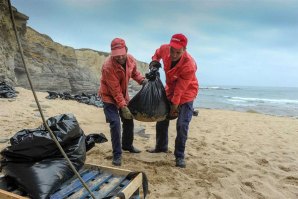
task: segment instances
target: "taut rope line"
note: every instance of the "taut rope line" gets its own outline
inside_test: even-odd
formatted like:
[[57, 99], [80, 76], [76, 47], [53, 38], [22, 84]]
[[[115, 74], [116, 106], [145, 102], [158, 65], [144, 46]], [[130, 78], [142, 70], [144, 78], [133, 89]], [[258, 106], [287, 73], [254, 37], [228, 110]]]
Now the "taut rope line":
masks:
[[93, 199], [96, 199], [94, 195], [83, 180], [80, 175], [76, 170], [75, 168], [69, 159], [61, 146], [53, 133], [49, 127], [46, 122], [40, 105], [36, 94], [34, 89], [32, 83], [25, 61], [24, 57], [23, 50], [22, 46], [20, 42], [16, 27], [14, 17], [10, 0], [8, 0], [10, 14], [11, 16], [12, 25], [14, 30], [17, 42], [21, 55], [22, 60], [25, 70], [31, 89], [36, 103], [38, 107], [38, 109], [44, 125], [49, 132], [51, 137], [59, 149], [64, 158], [66, 159], [69, 165], [75, 174], [79, 179], [87, 191], [89, 192]]

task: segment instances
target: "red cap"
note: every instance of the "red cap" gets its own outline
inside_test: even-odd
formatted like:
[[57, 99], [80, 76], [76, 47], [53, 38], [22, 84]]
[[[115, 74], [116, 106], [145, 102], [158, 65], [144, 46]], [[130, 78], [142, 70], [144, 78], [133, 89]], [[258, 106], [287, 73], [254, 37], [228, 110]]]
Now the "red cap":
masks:
[[187, 40], [188, 41], [186, 37], [182, 34], [174, 34], [171, 39], [170, 44], [170, 46], [176, 49], [179, 49], [183, 47], [184, 48], [186, 48], [187, 44]]
[[127, 53], [126, 49], [126, 45], [124, 40], [120, 38], [116, 38], [112, 40], [111, 45], [111, 56], [116, 56], [125, 55]]

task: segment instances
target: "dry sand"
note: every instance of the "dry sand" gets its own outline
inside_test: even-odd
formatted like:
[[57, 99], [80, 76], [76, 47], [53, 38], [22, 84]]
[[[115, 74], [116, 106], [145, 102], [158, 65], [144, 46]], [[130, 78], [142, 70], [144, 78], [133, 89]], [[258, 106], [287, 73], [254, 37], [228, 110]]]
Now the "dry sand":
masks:
[[[298, 198], [298, 119], [270, 116], [253, 113], [247, 113], [219, 110], [210, 110], [200, 109], [199, 116], [193, 117], [190, 127], [186, 150], [186, 159], [187, 167], [183, 169], [175, 167], [173, 151], [174, 151], [174, 141], [176, 134], [174, 121], [170, 122], [169, 137], [169, 145], [170, 153], [152, 154], [145, 151], [155, 145], [155, 123], [135, 122], [135, 128], [145, 128], [145, 134], [135, 135], [134, 145], [144, 152], [137, 154], [123, 153], [123, 164], [120, 168], [136, 171], [143, 171], [147, 174], [149, 181], [149, 199], [162, 198], [207, 198], [224, 199], [233, 198], [237, 199], [244, 198], [250, 199], [255, 198], [274, 198], [278, 199], [287, 198]], [[42, 123], [31, 91], [21, 88], [16, 88], [19, 93], [17, 99], [0, 99], [0, 112], [1, 140], [12, 137], [19, 130], [38, 127]], [[73, 113], [76, 117], [85, 134], [103, 132], [110, 141], [109, 126], [105, 121], [105, 117], [102, 109], [72, 101], [54, 100], [46, 100], [47, 93], [37, 92], [42, 107], [47, 118], [61, 113]], [[88, 152], [86, 162], [100, 165], [111, 166], [111, 141], [103, 144], [99, 144]], [[1, 149], [7, 146], [8, 142], [0, 143]]]

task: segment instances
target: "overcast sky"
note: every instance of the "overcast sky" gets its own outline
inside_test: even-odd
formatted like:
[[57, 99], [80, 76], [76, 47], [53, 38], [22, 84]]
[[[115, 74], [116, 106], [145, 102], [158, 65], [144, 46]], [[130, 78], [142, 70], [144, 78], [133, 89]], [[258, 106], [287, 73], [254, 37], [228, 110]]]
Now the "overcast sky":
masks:
[[261, 86], [281, 86], [298, 87], [298, 0], [124, 0], [12, 0], [12, 4], [21, 12], [29, 16], [28, 25], [40, 33], [47, 34], [56, 42], [76, 48], [88, 48], [100, 51], [110, 52], [110, 43], [113, 38], [118, 37], [125, 39], [130, 53], [139, 61], [150, 62], [154, 52], [161, 44], [168, 43], [172, 35], [176, 33], [184, 33], [189, 39], [187, 50], [197, 60], [198, 68], [197, 76], [201, 85]]

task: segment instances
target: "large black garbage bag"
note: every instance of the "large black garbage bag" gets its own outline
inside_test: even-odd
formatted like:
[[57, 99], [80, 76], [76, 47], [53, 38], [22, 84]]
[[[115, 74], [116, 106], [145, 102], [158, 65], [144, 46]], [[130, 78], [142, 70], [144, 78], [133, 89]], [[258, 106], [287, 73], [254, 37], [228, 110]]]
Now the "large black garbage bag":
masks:
[[152, 68], [150, 72], [146, 74], [146, 78], [148, 79], [148, 83], [142, 87], [142, 89], [129, 101], [128, 107], [136, 120], [147, 122], [152, 122], [165, 120], [170, 110], [170, 105], [166, 95], [164, 87], [161, 81], [159, 76], [158, 69]]
[[[6, 175], [14, 179], [19, 188], [25, 191], [31, 198], [42, 199], [48, 198], [62, 183], [69, 179], [74, 175], [67, 162], [63, 157], [48, 132], [42, 124], [38, 129], [28, 130], [26, 129], [18, 132], [10, 139], [11, 145], [1, 151], [2, 158], [1, 163], [2, 172]], [[76, 119], [72, 114], [64, 114], [49, 118], [46, 122], [55, 135], [67, 155], [77, 170], [81, 169], [84, 164], [86, 157], [86, 153], [85, 136]]]
[[17, 96], [16, 93], [17, 93], [13, 87], [9, 85], [5, 82], [0, 82], [0, 98], [13, 98]]

